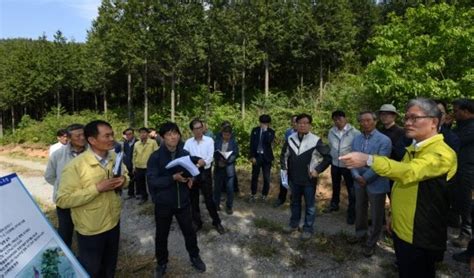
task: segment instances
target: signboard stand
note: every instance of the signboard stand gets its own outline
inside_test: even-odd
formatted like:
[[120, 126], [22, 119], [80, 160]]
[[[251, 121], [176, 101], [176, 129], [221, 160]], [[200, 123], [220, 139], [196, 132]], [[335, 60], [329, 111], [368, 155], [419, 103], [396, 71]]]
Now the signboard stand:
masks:
[[11, 174], [0, 178], [0, 277], [32, 277], [36, 278], [43, 277], [89, 277], [74, 255], [62, 240], [40, 209], [16, 174]]

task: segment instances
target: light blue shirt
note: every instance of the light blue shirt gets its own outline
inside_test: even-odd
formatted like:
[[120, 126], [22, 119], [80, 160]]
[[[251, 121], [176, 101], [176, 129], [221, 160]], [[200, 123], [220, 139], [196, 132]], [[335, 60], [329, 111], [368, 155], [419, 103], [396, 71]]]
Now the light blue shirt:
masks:
[[[355, 137], [352, 143], [352, 151], [375, 155], [390, 156], [392, 144], [390, 138], [384, 135], [375, 129], [367, 136], [363, 132]], [[385, 193], [390, 191], [389, 181], [387, 178], [378, 176], [369, 166], [358, 168], [351, 169], [352, 176], [356, 178], [360, 176], [366, 180], [368, 193], [375, 194]], [[358, 187], [361, 187], [355, 179], [354, 184]]]

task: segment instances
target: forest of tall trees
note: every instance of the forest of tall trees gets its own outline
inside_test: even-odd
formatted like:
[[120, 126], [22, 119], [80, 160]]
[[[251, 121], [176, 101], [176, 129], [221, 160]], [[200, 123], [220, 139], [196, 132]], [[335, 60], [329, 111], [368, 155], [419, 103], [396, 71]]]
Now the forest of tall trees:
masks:
[[474, 7], [471, 1], [385, 1], [363, 0], [263, 1], [190, 1], [102, 0], [97, 17], [92, 23], [85, 43], [79, 43], [64, 37], [59, 29], [52, 39], [43, 35], [35, 39], [0, 39], [0, 136], [14, 129], [24, 115], [40, 121], [47, 113], [70, 114], [86, 109], [106, 114], [113, 110], [132, 126], [151, 126], [166, 119], [176, 120], [187, 115], [200, 116], [206, 119], [229, 117], [238, 120], [277, 107], [279, 111], [271, 111], [284, 119], [296, 109], [319, 114], [340, 107], [354, 111], [363, 107], [372, 108], [384, 102], [402, 105], [413, 96], [427, 96], [450, 100], [459, 96], [474, 97]]

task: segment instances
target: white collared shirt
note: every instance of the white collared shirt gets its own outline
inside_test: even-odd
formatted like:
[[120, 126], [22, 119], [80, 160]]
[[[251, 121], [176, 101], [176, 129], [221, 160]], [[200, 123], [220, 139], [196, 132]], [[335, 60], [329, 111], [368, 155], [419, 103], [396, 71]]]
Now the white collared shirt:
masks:
[[201, 158], [206, 162], [204, 169], [209, 169], [212, 165], [214, 153], [214, 140], [210, 137], [203, 135], [202, 139], [198, 142], [194, 137], [187, 139], [184, 145], [184, 149], [189, 152], [191, 156], [196, 156]]

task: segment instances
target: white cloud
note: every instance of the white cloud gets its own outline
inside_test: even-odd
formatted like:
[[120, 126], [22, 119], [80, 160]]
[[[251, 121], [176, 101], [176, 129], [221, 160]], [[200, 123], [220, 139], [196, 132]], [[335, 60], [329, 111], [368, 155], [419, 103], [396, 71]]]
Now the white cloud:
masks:
[[72, 0], [70, 1], [60, 1], [71, 7], [77, 10], [79, 16], [83, 18], [88, 20], [92, 20], [96, 18], [98, 14], [98, 9], [101, 3], [101, 0], [75, 0], [77, 1]]

